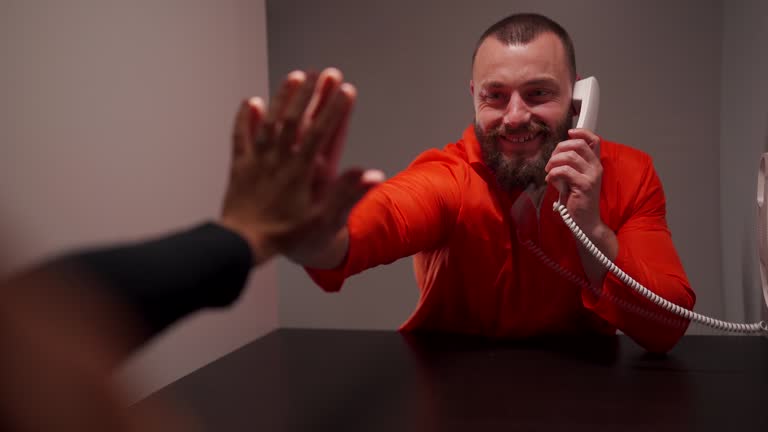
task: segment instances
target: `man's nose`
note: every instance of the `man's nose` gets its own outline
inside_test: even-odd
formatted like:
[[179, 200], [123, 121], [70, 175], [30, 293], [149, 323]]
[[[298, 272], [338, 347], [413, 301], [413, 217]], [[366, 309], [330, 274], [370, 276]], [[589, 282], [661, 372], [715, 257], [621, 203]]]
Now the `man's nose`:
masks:
[[528, 105], [518, 94], [512, 94], [509, 101], [503, 120], [506, 127], [513, 129], [526, 125], [529, 123], [531, 115]]

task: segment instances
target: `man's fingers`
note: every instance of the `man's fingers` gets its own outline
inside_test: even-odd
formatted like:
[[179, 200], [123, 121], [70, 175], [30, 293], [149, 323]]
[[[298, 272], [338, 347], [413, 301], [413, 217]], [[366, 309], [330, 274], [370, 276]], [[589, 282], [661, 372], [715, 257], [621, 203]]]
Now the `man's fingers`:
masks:
[[386, 176], [383, 171], [377, 170], [366, 170], [361, 177], [361, 181], [362, 185], [366, 190], [377, 185], [382, 183], [386, 180]]
[[592, 131], [588, 129], [582, 128], [575, 129], [570, 129], [568, 132], [569, 137], [572, 139], [583, 139], [588, 145], [591, 150], [599, 157], [600, 153], [600, 137]]
[[356, 92], [350, 95], [350, 101], [346, 113], [342, 117], [335, 131], [331, 134], [329, 139], [325, 145], [320, 149], [320, 155], [325, 163], [325, 170], [331, 175], [335, 175], [339, 160], [341, 157], [346, 141], [346, 137], [350, 121], [352, 110], [356, 101]]
[[331, 97], [343, 81], [343, 74], [337, 68], [328, 68], [323, 70], [318, 79], [318, 90], [313, 94], [313, 98], [307, 111], [308, 114], [305, 120], [309, 122], [316, 119], [320, 113], [323, 107], [327, 104]]
[[252, 97], [247, 102], [249, 109], [249, 129], [248, 139], [246, 145], [246, 155], [254, 155], [254, 147], [256, 144], [256, 137], [260, 129], [265, 117], [265, 108], [263, 100], [258, 97]]
[[350, 115], [353, 101], [356, 99], [356, 92], [355, 87], [348, 83], [344, 83], [339, 88], [331, 97], [326, 106], [324, 106], [317, 118], [311, 123], [305, 136], [300, 150], [306, 161], [314, 161], [320, 148], [326, 143], [332, 135], [336, 131], [343, 120]]
[[565, 188], [576, 189], [582, 191], [588, 191], [591, 184], [590, 180], [587, 176], [568, 165], [562, 165], [552, 169], [546, 174], [545, 181], [549, 184], [554, 184], [561, 193], [565, 192]]
[[278, 122], [280, 117], [285, 110], [288, 103], [298, 88], [303, 84], [306, 79], [306, 74], [301, 71], [293, 71], [287, 75], [276, 94], [272, 97], [266, 117], [257, 135], [256, 144], [258, 151], [264, 151], [269, 146], [274, 145], [274, 139], [278, 131]]
[[263, 101], [257, 97], [253, 97], [242, 102], [238, 110], [233, 128], [232, 143], [233, 159], [244, 157], [250, 157], [253, 153], [253, 146], [255, 135], [264, 117], [264, 108]]
[[324, 140], [317, 152], [319, 154], [314, 158], [315, 163], [312, 168], [313, 186], [313, 196], [322, 198], [327, 191], [327, 187], [336, 175], [337, 171], [338, 162], [342, 154], [351, 113], [355, 100], [355, 95], [351, 94], [350, 104], [347, 108], [347, 112], [342, 117], [334, 132], [330, 133], [329, 138]]
[[583, 128], [573, 128], [568, 131], [569, 136], [574, 139], [583, 139], [589, 143], [599, 141], [599, 136], [589, 129]]
[[316, 74], [307, 74], [304, 80], [301, 84], [295, 91], [295, 93], [288, 102], [284, 112], [279, 118], [280, 127], [279, 138], [276, 145], [280, 151], [289, 152], [296, 143], [297, 136], [308, 105], [313, 96], [318, 78]]
[[560, 166], [567, 165], [572, 167], [578, 171], [586, 174], [591, 169], [591, 164], [583, 157], [581, 153], [575, 150], [566, 150], [564, 151], [554, 152], [545, 166], [545, 172], [549, 172], [554, 168]]
[[345, 224], [349, 214], [352, 209], [363, 196], [371, 189], [385, 180], [385, 176], [382, 171], [374, 170], [365, 170], [354, 168], [343, 173], [335, 182], [331, 190], [326, 209], [326, 216], [333, 228], [339, 228]]
[[232, 135], [232, 145], [233, 159], [243, 156], [249, 151], [249, 143], [251, 135], [250, 118], [250, 112], [251, 110], [248, 99], [241, 102], [235, 118]]
[[568, 152], [576, 152], [586, 161], [591, 164], [598, 162], [599, 158], [595, 153], [587, 140], [579, 138], [562, 141], [557, 145], [552, 154], [553, 156], [559, 153]]

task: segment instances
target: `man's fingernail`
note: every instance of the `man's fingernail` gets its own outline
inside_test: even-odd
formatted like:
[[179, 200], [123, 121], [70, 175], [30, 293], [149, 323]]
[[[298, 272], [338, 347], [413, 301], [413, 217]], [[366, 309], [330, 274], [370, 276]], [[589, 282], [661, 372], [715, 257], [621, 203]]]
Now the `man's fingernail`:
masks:
[[301, 70], [297, 70], [289, 73], [286, 78], [287, 80], [303, 82], [306, 78], [306, 74], [302, 71]]
[[340, 81], [343, 79], [343, 75], [339, 69], [332, 67], [328, 68], [327, 68], [323, 71], [323, 75], [336, 81]]
[[366, 170], [362, 176], [362, 181], [368, 183], [379, 183], [385, 181], [386, 177], [382, 171], [378, 170]]
[[348, 83], [343, 83], [340, 87], [341, 91], [342, 91], [351, 97], [355, 97], [356, 95], [356, 89], [352, 84]]
[[263, 100], [259, 97], [251, 97], [248, 101], [249, 106], [254, 109], [258, 110], [262, 110], [264, 105]]

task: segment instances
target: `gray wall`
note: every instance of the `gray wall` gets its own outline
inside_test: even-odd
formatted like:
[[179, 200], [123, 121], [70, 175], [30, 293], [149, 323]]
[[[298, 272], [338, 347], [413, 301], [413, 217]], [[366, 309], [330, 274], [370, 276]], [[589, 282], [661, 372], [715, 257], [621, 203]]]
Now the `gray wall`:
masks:
[[760, 155], [768, 150], [768, 50], [768, 2], [757, 0], [724, 1], [724, 23], [722, 80], [720, 186], [721, 205], [722, 259], [722, 297], [727, 318], [736, 320], [745, 319], [750, 321], [759, 320], [761, 315], [766, 318], [760, 279], [755, 240], [756, 224], [756, 176]]
[[[106, 0], [21, 0], [0, 2], [0, 149], [0, 213], [16, 241], [8, 264], [14, 268], [70, 247], [141, 238], [196, 223], [217, 215], [228, 169], [229, 138], [233, 115], [242, 97], [267, 94], [265, 9], [263, 0], [155, 0], [133, 1]], [[250, 341], [277, 326], [277, 292], [274, 265], [252, 274], [251, 285], [234, 309], [197, 315], [164, 335], [130, 361], [122, 376], [131, 379], [133, 397], [141, 397]]]
[[[352, 0], [276, 0], [267, 2], [270, 77], [277, 78], [295, 68], [340, 67], [359, 90], [359, 101], [353, 118], [344, 163], [380, 168], [391, 175], [403, 169], [421, 151], [456, 141], [473, 116], [468, 86], [471, 51], [478, 36], [489, 25], [512, 12], [531, 11], [547, 14], [566, 26], [576, 43], [579, 74], [598, 76], [602, 91], [599, 133], [604, 137], [640, 148], [652, 155], [668, 196], [668, 218], [679, 253], [698, 296], [697, 311], [724, 316], [721, 288], [721, 221], [719, 191], [721, 52], [723, 28], [722, 1], [509, 1], [411, 1], [363, 2]], [[394, 264], [374, 269], [348, 280], [340, 294], [324, 294], [295, 266], [284, 261], [278, 265], [280, 326], [359, 328], [396, 328], [413, 311], [418, 295], [409, 258]], [[751, 160], [747, 167], [750, 173], [756, 166]]]

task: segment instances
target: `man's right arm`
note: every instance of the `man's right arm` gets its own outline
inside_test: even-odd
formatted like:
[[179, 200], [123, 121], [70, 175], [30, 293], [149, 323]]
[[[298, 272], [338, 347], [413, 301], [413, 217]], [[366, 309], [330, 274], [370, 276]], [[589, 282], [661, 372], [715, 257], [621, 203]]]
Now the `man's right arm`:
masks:
[[461, 204], [461, 184], [465, 179], [466, 174], [463, 162], [438, 150], [430, 150], [418, 157], [406, 170], [371, 190], [352, 210], [344, 227], [339, 230], [324, 244], [316, 244], [314, 249], [302, 251], [301, 255], [287, 255], [290, 259], [306, 267], [311, 277], [326, 291], [337, 291], [346, 277], [376, 266], [389, 263], [422, 251], [436, 248], [445, 242], [456, 222]]
[[294, 261], [306, 267], [325, 270], [334, 269], [341, 266], [347, 255], [349, 244], [349, 231], [346, 225], [335, 234], [325, 248], [320, 247], [318, 250], [309, 251], [305, 256], [295, 255], [290, 258]]

